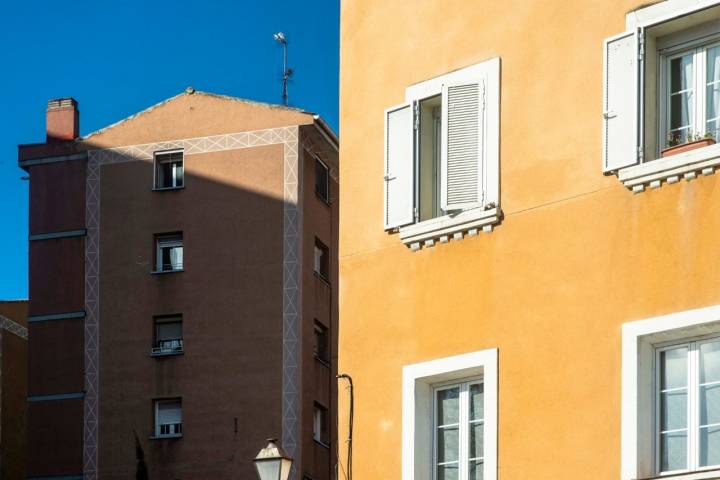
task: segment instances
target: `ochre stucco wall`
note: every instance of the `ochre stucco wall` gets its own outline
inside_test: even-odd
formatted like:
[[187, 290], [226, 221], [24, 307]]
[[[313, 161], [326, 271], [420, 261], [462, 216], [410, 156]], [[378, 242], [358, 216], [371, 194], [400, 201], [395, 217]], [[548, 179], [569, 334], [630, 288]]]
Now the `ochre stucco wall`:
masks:
[[[346, 0], [342, 4], [341, 49], [341, 176], [343, 184], [340, 238], [340, 370], [352, 374], [355, 384], [354, 479], [401, 479], [401, 377], [403, 365], [489, 348], [499, 348], [499, 476], [502, 480], [539, 479], [618, 479], [620, 469], [621, 324], [628, 321], [720, 303], [720, 248], [720, 189], [717, 175], [633, 195], [614, 177], [601, 175], [601, 136], [603, 39], [624, 31], [625, 13], [642, 2], [613, 0], [573, 2], [522, 0], [468, 2], [464, 0], [400, 2]], [[505, 217], [493, 233], [411, 253], [395, 235], [383, 232], [383, 110], [403, 101], [406, 86], [495, 57], [501, 57], [501, 206]], [[340, 391], [340, 439], [347, 435], [347, 395]]]

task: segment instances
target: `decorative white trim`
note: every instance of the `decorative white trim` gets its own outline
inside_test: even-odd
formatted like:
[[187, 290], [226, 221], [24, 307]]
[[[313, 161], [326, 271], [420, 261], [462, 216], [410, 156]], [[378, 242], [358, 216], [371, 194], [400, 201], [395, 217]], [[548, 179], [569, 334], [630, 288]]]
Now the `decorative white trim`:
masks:
[[[88, 156], [86, 188], [86, 215], [85, 290], [86, 317], [85, 324], [85, 394], [83, 469], [85, 480], [97, 480], [99, 428], [99, 302], [100, 169], [102, 165], [142, 160], [151, 160], [155, 151], [181, 148], [188, 155], [277, 144], [283, 144], [284, 166], [283, 250], [283, 365], [282, 436], [283, 446], [290, 456], [296, 456], [299, 441], [299, 340], [301, 263], [300, 258], [300, 214], [298, 206], [300, 186], [298, 160], [299, 126], [294, 126], [193, 138], [89, 151]], [[296, 476], [294, 467], [292, 477]]]
[[[23, 339], [28, 340], [28, 332], [27, 328], [12, 320], [0, 314], [0, 331], [7, 331]], [[0, 346], [1, 349], [1, 343]]]
[[624, 168], [618, 171], [618, 179], [629, 189], [636, 193], [642, 192], [647, 188], [659, 188], [663, 182], [668, 184], [677, 183], [681, 177], [688, 181], [696, 178], [698, 174], [707, 175], [713, 174], [720, 164], [720, 143], [694, 150]]
[[[451, 237], [455, 240], [460, 240], [465, 236], [476, 236], [480, 228], [487, 233], [491, 232], [494, 225], [500, 224], [501, 218], [501, 211], [497, 207], [486, 210], [480, 209], [465, 210], [456, 215], [447, 215], [399, 228], [399, 234], [401, 241], [413, 251], [420, 250], [420, 245], [431, 246], [437, 241], [441, 243], [447, 243]], [[412, 245], [418, 244], [417, 249]]]
[[626, 30], [631, 31], [641, 27], [646, 27], [660, 23], [676, 17], [684, 15], [716, 5], [720, 5], [719, 0], [667, 0], [632, 11], [626, 14]]
[[403, 366], [402, 404], [402, 480], [431, 480], [432, 459], [426, 455], [416, 455], [417, 450], [431, 451], [416, 444], [432, 442], [431, 386], [438, 383], [472, 377], [482, 377], [484, 385], [485, 428], [484, 435], [484, 480], [497, 480], [497, 436], [498, 414], [498, 349], [495, 348]]
[[[654, 416], [650, 413], [653, 409], [653, 365], [654, 345], [673, 340], [720, 332], [720, 305], [670, 314], [622, 324], [622, 377], [621, 410], [621, 480], [629, 480], [654, 477], [656, 473], [653, 458], [653, 440]], [[687, 480], [718, 478], [717, 470], [713, 472], [697, 472], [680, 475], [673, 475], [672, 479]]]

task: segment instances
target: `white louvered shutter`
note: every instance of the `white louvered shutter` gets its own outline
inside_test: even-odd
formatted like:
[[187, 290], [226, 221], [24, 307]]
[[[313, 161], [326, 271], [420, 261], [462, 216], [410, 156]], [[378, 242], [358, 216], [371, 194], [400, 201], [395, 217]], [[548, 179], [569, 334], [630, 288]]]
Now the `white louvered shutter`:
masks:
[[441, 208], [446, 211], [466, 209], [481, 206], [483, 201], [483, 157], [484, 139], [483, 130], [484, 114], [483, 95], [484, 83], [480, 81], [443, 85], [442, 96], [443, 128], [441, 155]]
[[603, 127], [603, 172], [609, 172], [638, 163], [639, 156], [640, 114], [640, 105], [642, 86], [640, 81], [639, 56], [640, 52], [639, 33], [629, 32], [605, 40]]
[[385, 144], [384, 207], [384, 225], [386, 230], [413, 223], [414, 219], [414, 146], [413, 111], [412, 106], [408, 102], [385, 111]]

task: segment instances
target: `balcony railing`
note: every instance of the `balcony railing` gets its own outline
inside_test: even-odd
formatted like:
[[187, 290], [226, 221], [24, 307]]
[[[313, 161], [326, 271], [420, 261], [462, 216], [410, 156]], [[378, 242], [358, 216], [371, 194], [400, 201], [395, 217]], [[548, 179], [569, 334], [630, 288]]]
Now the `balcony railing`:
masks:
[[159, 429], [158, 436], [176, 436], [182, 434], [182, 423], [169, 423], [167, 424], [162, 424], [158, 425]]
[[167, 339], [165, 340], [161, 340], [157, 342], [156, 346], [152, 348], [152, 354], [158, 354], [179, 353], [183, 351], [183, 339]]

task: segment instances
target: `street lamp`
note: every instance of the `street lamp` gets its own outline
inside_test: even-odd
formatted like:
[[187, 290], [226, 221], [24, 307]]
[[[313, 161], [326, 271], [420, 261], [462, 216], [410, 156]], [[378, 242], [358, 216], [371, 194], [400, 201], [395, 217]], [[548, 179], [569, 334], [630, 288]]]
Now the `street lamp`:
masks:
[[288, 479], [293, 461], [282, 448], [276, 444], [277, 439], [268, 439], [268, 445], [260, 451], [254, 460], [257, 474], [259, 480], [286, 480]]

